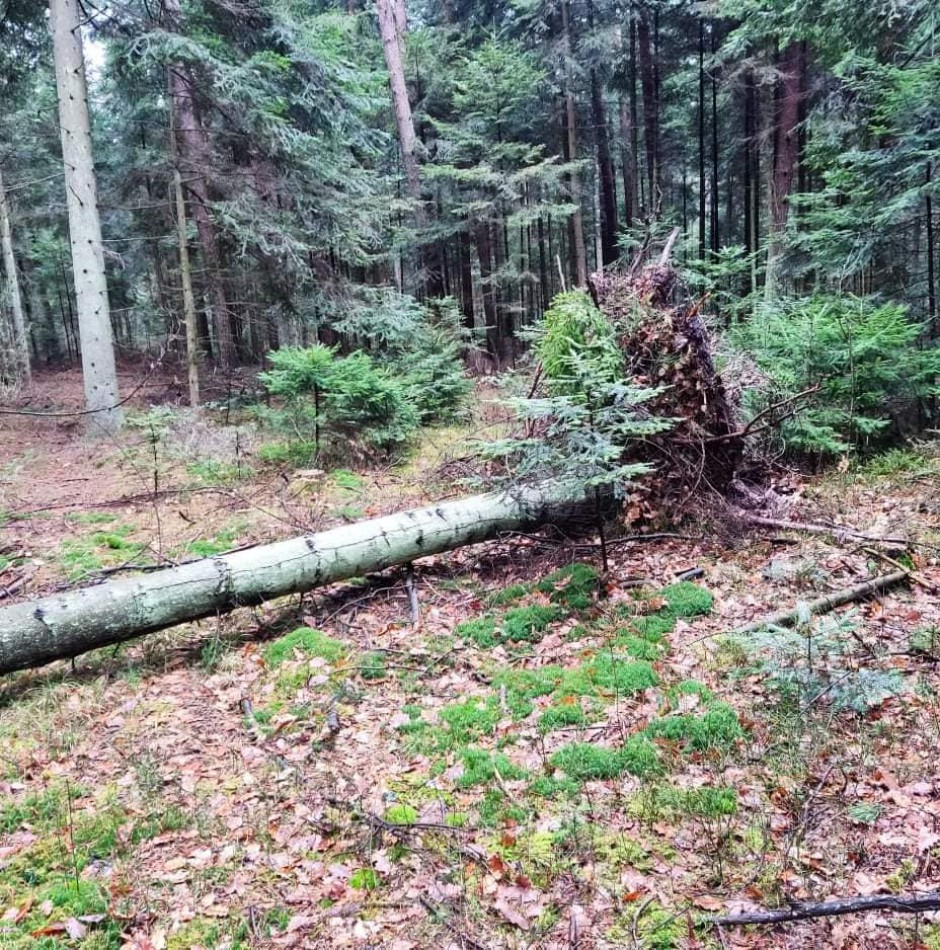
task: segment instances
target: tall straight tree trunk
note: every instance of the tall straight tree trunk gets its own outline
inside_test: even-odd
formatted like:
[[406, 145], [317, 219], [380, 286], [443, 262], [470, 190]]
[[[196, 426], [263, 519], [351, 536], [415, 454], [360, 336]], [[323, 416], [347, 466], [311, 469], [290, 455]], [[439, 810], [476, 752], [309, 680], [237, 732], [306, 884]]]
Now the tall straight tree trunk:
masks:
[[926, 241], [928, 300], [928, 316], [930, 323], [930, 335], [935, 338], [938, 334], [938, 308], [937, 299], [935, 234], [934, 230], [932, 197], [929, 189], [932, 179], [932, 165], [928, 162], [925, 172], [925, 181], [928, 187], [925, 193]]
[[461, 305], [464, 327], [472, 333], [475, 326], [475, 321], [472, 261], [469, 236], [466, 231], [462, 230], [458, 233], [459, 280]]
[[617, 203], [614, 169], [609, 147], [606, 110], [601, 82], [596, 70], [591, 69], [591, 80], [592, 115], [594, 120], [600, 190], [600, 224], [602, 259], [604, 266], [612, 263], [619, 258], [618, 241]]
[[650, 214], [655, 214], [658, 202], [659, 170], [659, 150], [658, 111], [656, 75], [652, 47], [651, 32], [649, 19], [650, 12], [645, 6], [640, 8], [640, 14], [636, 27], [643, 99], [644, 133], [647, 170], [648, 205]]
[[195, 304], [192, 286], [187, 233], [184, 197], [180, 172], [176, 170], [173, 177], [179, 247], [180, 267], [186, 339], [186, 347], [190, 406], [198, 406], [200, 401], [199, 384], [199, 372], [198, 337]]
[[628, 229], [632, 227], [635, 210], [635, 172], [630, 144], [632, 139], [631, 122], [629, 107], [626, 97], [621, 94], [619, 101], [619, 116], [621, 147], [621, 159], [624, 200], [624, 223]]
[[[610, 152], [607, 112], [602, 81], [597, 69], [592, 67], [590, 71], [591, 106], [595, 140], [599, 190], [598, 194], [601, 255], [601, 263], [606, 266], [618, 259], [618, 234], [616, 189], [614, 168]], [[594, 9], [593, 0], [588, 1], [589, 30], [594, 31]]]
[[28, 386], [31, 376], [30, 349], [24, 314], [24, 309], [14, 249], [10, 211], [2, 177], [0, 173], [0, 241], [6, 279], [6, 287], [12, 322], [12, 336], [13, 354], [18, 380]]
[[[716, 66], [713, 60], [710, 78], [711, 96], [711, 187], [710, 191], [711, 203], [711, 250], [713, 257], [717, 259], [720, 245], [719, 208], [719, 156], [718, 133], [719, 118], [718, 113], [718, 81], [715, 72]], [[713, 20], [711, 27], [711, 51], [713, 55], [717, 52], [717, 42], [716, 25]]]
[[[574, 169], [569, 176], [569, 186], [575, 210], [569, 220], [569, 229], [572, 258], [572, 267], [577, 285], [583, 287], [587, 285], [587, 262], [581, 203], [582, 199], [580, 173]], [[564, 83], [566, 138], [566, 152], [568, 161], [573, 162], [577, 160], [577, 140], [575, 99], [570, 74], [570, 63], [572, 52], [568, 2], [563, 0], [561, 7], [563, 46], [566, 58]]]
[[415, 205], [416, 213], [423, 223], [423, 207], [421, 201], [421, 185], [417, 154], [417, 141], [402, 59], [402, 45], [406, 21], [403, 4], [398, 0], [377, 0], [376, 6], [384, 56], [387, 69], [408, 195]]
[[706, 123], [705, 114], [705, 70], [704, 66], [705, 46], [705, 22], [703, 18], [699, 20], [698, 65], [698, 176], [699, 195], [698, 216], [698, 239], [699, 259], [704, 260], [706, 252], [706, 214], [705, 127]]
[[[208, 294], [211, 301], [216, 349], [215, 355], [221, 367], [228, 368], [235, 363], [235, 347], [230, 307], [226, 297], [221, 270], [221, 260], [216, 230], [209, 211], [209, 192], [206, 176], [212, 164], [211, 142], [196, 112], [195, 103], [196, 83], [190, 68], [184, 64], [174, 64], [169, 69], [169, 82], [174, 122], [173, 136], [184, 174], [184, 184], [192, 199], [193, 214], [205, 269]], [[167, 27], [172, 32], [180, 32], [180, 0], [163, 0]]]
[[499, 331], [493, 272], [489, 222], [483, 221], [477, 223], [474, 228], [474, 237], [480, 266], [481, 288], [487, 345], [489, 351], [494, 358], [499, 359]]
[[65, 178], [71, 250], [81, 343], [84, 389], [90, 430], [99, 434], [112, 434], [120, 429], [123, 422], [116, 368], [92, 146], [78, 0], [50, 0], [50, 26], [52, 32], [59, 119]]
[[804, 42], [794, 41], [789, 44], [779, 59], [780, 80], [776, 95], [773, 166], [770, 187], [770, 219], [771, 233], [769, 245], [765, 288], [769, 300], [776, 294], [778, 261], [789, 212], [789, 200], [794, 187], [799, 159], [799, 127], [804, 91], [805, 58], [806, 50]]

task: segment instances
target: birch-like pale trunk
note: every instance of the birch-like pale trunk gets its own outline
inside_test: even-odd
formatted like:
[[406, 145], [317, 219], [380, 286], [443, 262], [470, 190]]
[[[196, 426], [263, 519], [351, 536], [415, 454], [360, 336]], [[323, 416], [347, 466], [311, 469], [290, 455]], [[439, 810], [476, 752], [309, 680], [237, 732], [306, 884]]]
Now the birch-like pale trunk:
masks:
[[79, 327], [85, 396], [90, 430], [98, 434], [111, 434], [118, 430], [123, 422], [117, 378], [92, 146], [78, 0], [50, 0], [51, 26], [68, 214], [71, 251]]
[[57, 594], [0, 608], [0, 674], [40, 665], [183, 623], [351, 578], [493, 538], [501, 533], [526, 529], [555, 518], [583, 515], [582, 508], [556, 501], [550, 490], [522, 488], [509, 492], [487, 494], [344, 526], [315, 534], [196, 561], [181, 566]]
[[190, 406], [196, 407], [200, 403], [198, 336], [196, 312], [192, 284], [186, 224], [185, 205], [180, 172], [176, 170], [173, 177], [176, 211], [180, 264], [180, 274], [182, 289], [186, 342]]
[[1, 172], [0, 175], [0, 242], [6, 279], [6, 287], [12, 321], [12, 334], [13, 356], [18, 380], [25, 385], [29, 385], [31, 373], [29, 341], [27, 334], [22, 297], [15, 258], [10, 211]]

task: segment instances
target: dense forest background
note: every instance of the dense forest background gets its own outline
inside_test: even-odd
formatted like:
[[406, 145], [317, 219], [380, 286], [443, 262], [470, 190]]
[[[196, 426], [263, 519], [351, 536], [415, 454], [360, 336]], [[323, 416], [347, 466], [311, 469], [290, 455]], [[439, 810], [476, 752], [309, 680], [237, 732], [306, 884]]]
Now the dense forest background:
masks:
[[[794, 445], [834, 452], [880, 433], [898, 434], [932, 426], [937, 299], [936, 167], [940, 141], [940, 67], [937, 6], [924, 0], [857, 2], [527, 0], [462, 2], [296, 3], [277, 0], [92, 4], [80, 4], [112, 326], [119, 363], [145, 355], [185, 364], [187, 293], [191, 291], [203, 385], [284, 346], [320, 344], [378, 352], [446, 330], [475, 370], [505, 368], [525, 352], [525, 327], [538, 321], [555, 294], [618, 262], [627, 268], [677, 227], [683, 290], [777, 388], [765, 400], [832, 378], [833, 368], [854, 362], [853, 378], [833, 395], [850, 402], [851, 423], [821, 416], [794, 436]], [[5, 192], [5, 376], [16, 378], [17, 306], [33, 367], [77, 361], [79, 336], [48, 15], [42, 4], [12, 0], [5, 6], [0, 61], [0, 164]]]

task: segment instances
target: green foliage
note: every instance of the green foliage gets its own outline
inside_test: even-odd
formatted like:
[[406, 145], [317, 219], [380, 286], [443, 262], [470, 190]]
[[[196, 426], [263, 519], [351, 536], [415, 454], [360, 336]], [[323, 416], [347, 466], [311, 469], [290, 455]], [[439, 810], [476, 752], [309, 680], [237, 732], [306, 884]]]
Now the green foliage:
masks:
[[537, 724], [539, 732], [544, 734], [566, 727], [587, 725], [589, 719], [580, 705], [573, 703], [551, 705], [540, 715]]
[[613, 328], [584, 293], [574, 292], [556, 298], [557, 306], [550, 307], [536, 341], [550, 396], [508, 401], [529, 430], [539, 435], [522, 439], [508, 439], [486, 445], [483, 453], [504, 463], [512, 478], [556, 483], [559, 493], [577, 498], [589, 494], [599, 505], [600, 489], [605, 487], [621, 498], [627, 482], [649, 471], [646, 464], [624, 462], [625, 451], [632, 440], [670, 428], [671, 422], [654, 418], [642, 407], [661, 390], [621, 382], [622, 355], [617, 347]]
[[545, 577], [536, 587], [540, 592], [548, 594], [551, 601], [572, 610], [587, 610], [593, 603], [598, 590], [599, 576], [596, 568], [586, 564], [576, 563], [560, 569]]
[[373, 891], [378, 889], [381, 884], [381, 879], [378, 873], [374, 869], [368, 868], [360, 868], [353, 872], [349, 880], [349, 886], [355, 890]]
[[301, 439], [287, 442], [272, 442], [264, 444], [258, 447], [256, 454], [259, 460], [265, 463], [273, 465], [286, 465], [293, 468], [299, 468], [309, 464], [316, 453], [316, 444], [311, 440]]
[[661, 613], [674, 618], [691, 618], [708, 615], [711, 611], [714, 603], [714, 598], [707, 590], [693, 583], [684, 581], [664, 587], [660, 593], [665, 599], [668, 607]]
[[506, 756], [500, 753], [492, 753], [482, 749], [471, 747], [463, 751], [461, 758], [463, 771], [455, 784], [462, 789], [495, 782], [497, 773], [502, 780], [515, 780], [525, 778], [527, 774], [525, 770], [511, 762]]
[[873, 825], [881, 815], [883, 808], [880, 804], [873, 802], [858, 802], [848, 807], [846, 811], [848, 815], [853, 821], [866, 825]]
[[548, 626], [563, 615], [559, 607], [540, 605], [528, 605], [509, 609], [501, 618], [488, 615], [460, 622], [454, 630], [460, 636], [470, 640], [483, 649], [503, 643], [536, 642], [541, 638]]
[[461, 703], [453, 704], [443, 708], [440, 714], [441, 721], [449, 727], [447, 741], [450, 746], [463, 745], [484, 736], [492, 735], [501, 717], [499, 707], [495, 702], [476, 698], [471, 698]]
[[410, 805], [402, 803], [398, 803], [390, 806], [386, 811], [384, 817], [385, 821], [391, 824], [402, 825], [410, 825], [418, 822], [418, 811]]
[[512, 584], [505, 588], [494, 593], [488, 597], [487, 602], [489, 605], [494, 607], [507, 605], [515, 602], [523, 598], [528, 592], [528, 587], [521, 584]]
[[338, 358], [334, 349], [318, 345], [306, 348], [289, 347], [267, 354], [272, 369], [258, 375], [268, 392], [284, 400], [284, 409], [267, 413], [267, 418], [277, 427], [287, 431], [306, 432], [301, 441], [309, 441], [312, 434], [317, 454], [327, 449], [329, 454], [341, 457], [348, 453], [350, 443], [386, 453], [405, 442], [418, 426], [419, 418], [400, 380], [396, 380], [377, 365], [368, 354], [360, 351]]
[[497, 642], [496, 631], [496, 619], [491, 616], [483, 616], [460, 622], [454, 630], [461, 637], [471, 640], [478, 646], [482, 648], [495, 646]]
[[539, 697], [548, 695], [555, 691], [563, 675], [561, 668], [556, 666], [545, 666], [532, 669], [507, 670], [495, 677], [492, 684], [499, 694], [505, 696], [507, 706], [515, 718], [520, 719], [530, 715], [534, 708], [533, 700]]
[[819, 296], [788, 301], [741, 328], [736, 335], [740, 345], [752, 352], [768, 380], [766, 387], [749, 395], [754, 412], [817, 386], [818, 392], [803, 400], [798, 414], [782, 422], [781, 435], [791, 452], [820, 456], [829, 456], [886, 445], [900, 437], [896, 421], [900, 413], [909, 412], [914, 401], [936, 394], [940, 365], [940, 351], [933, 345], [918, 346], [926, 328], [908, 315], [907, 308], [897, 303], [880, 303], [870, 298]]
[[471, 389], [471, 383], [464, 373], [460, 352], [465, 340], [459, 309], [452, 298], [436, 299], [422, 306], [413, 298], [386, 288], [361, 287], [344, 309], [342, 317], [334, 322], [334, 326], [356, 345], [367, 347], [371, 355], [390, 377], [399, 381], [407, 404], [415, 410], [419, 424], [442, 423], [453, 420]]
[[562, 611], [556, 607], [536, 605], [511, 608], [506, 612], [497, 630], [503, 640], [511, 642], [518, 642], [522, 641], [537, 642], [550, 624], [562, 617]]
[[643, 790], [631, 805], [631, 811], [648, 822], [679, 817], [688, 817], [714, 820], [736, 814], [738, 809], [738, 792], [732, 787], [714, 787], [680, 788], [663, 785], [653, 785]]
[[568, 776], [559, 777], [549, 776], [541, 776], [532, 782], [528, 788], [528, 794], [538, 798], [553, 799], [562, 797], [573, 798], [579, 795], [581, 788], [581, 782]]
[[565, 772], [570, 778], [578, 780], [609, 779], [627, 773], [640, 777], [659, 773], [661, 769], [659, 755], [654, 745], [644, 736], [632, 736], [618, 750], [589, 743], [577, 742], [566, 745], [557, 750], [551, 758], [551, 765]]
[[754, 658], [767, 675], [770, 685], [778, 691], [783, 700], [803, 705], [823, 700], [838, 710], [849, 710], [862, 714], [905, 690], [905, 678], [897, 669], [873, 669], [859, 665], [852, 653], [855, 640], [851, 635], [857, 625], [857, 619], [851, 614], [843, 617], [820, 617], [802, 616], [795, 629], [775, 627], [757, 631], [744, 642], [736, 640], [747, 656]]
[[723, 754], [728, 754], [745, 734], [734, 710], [725, 703], [713, 703], [701, 715], [687, 714], [674, 714], [653, 720], [646, 729], [647, 734], [652, 737], [664, 739], [681, 744], [685, 751], [716, 752]]
[[327, 636], [320, 631], [305, 627], [300, 627], [268, 645], [264, 652], [265, 663], [270, 667], [276, 667], [292, 657], [298, 652], [308, 656], [321, 658], [332, 664], [338, 663], [346, 653], [344, 644]]
[[565, 671], [557, 690], [558, 696], [594, 695], [599, 692], [621, 696], [630, 696], [657, 685], [659, 681], [654, 669], [649, 662], [628, 660], [615, 653], [604, 651], [577, 667]]
[[377, 680], [382, 679], [387, 675], [386, 664], [386, 655], [382, 652], [374, 651], [364, 655], [361, 661], [360, 668], [360, 675], [363, 679], [370, 680]]
[[572, 291], [557, 295], [543, 317], [544, 327], [537, 345], [537, 352], [553, 395], [566, 396], [576, 400], [592, 402], [592, 390], [603, 391], [620, 381], [623, 369], [623, 356], [617, 344], [613, 327], [584, 291]]

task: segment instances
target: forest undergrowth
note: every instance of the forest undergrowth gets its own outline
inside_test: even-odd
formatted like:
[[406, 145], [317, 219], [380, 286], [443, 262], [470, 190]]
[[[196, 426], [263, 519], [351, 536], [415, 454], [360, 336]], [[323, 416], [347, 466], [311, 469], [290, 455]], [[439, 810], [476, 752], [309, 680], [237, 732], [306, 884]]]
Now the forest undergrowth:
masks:
[[[936, 765], [940, 640], [937, 457], [913, 448], [821, 478], [786, 479], [792, 519], [828, 521], [911, 540], [907, 555], [825, 535], [743, 534], [722, 523], [688, 524], [647, 541], [613, 541], [605, 577], [592, 547], [533, 537], [509, 538], [421, 561], [414, 567], [415, 617], [406, 572], [391, 572], [170, 631], [5, 680], [0, 688], [0, 947], [59, 948], [428, 947], [940, 947], [940, 928], [929, 919], [878, 914], [757, 929], [715, 928], [713, 916], [794, 901], [940, 889], [940, 777]], [[460, 491], [468, 437], [501, 424], [497, 415], [427, 434], [411, 460], [379, 470], [295, 470], [251, 429], [192, 419], [176, 409], [139, 409], [128, 431], [103, 452], [50, 422], [11, 421], [0, 446], [0, 592], [33, 594], [118, 573], [128, 565], [173, 562], [416, 505]], [[918, 572], [912, 586], [791, 628], [734, 636], [735, 627], [885, 572], [900, 557]]]

